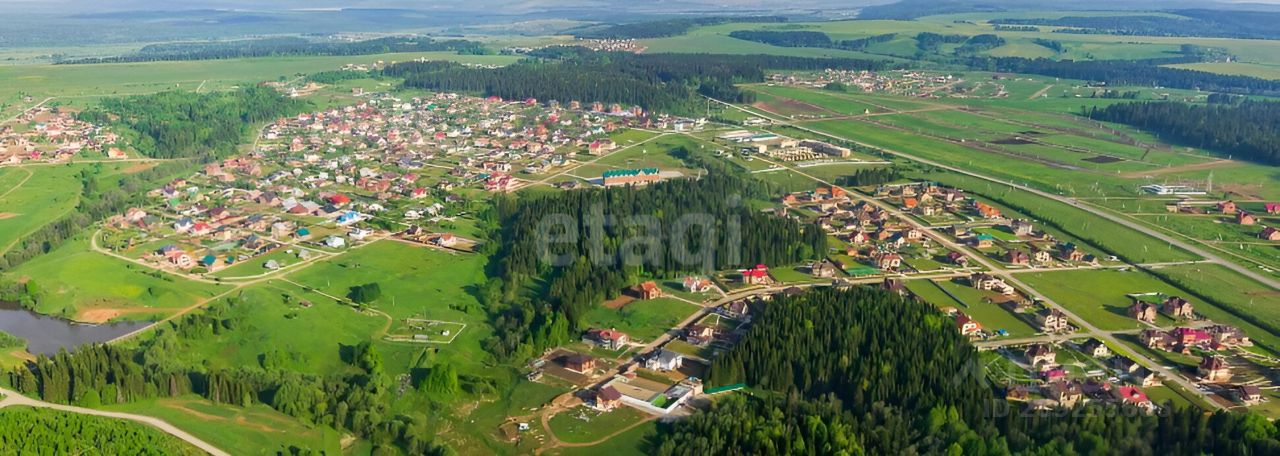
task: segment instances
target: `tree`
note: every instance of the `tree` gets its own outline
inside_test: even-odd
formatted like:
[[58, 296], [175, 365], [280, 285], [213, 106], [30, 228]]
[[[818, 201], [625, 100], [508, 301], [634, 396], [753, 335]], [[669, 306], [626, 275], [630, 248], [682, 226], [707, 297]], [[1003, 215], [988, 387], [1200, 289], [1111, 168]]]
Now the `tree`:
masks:
[[380, 298], [382, 292], [379, 284], [375, 282], [351, 287], [348, 297], [353, 301], [360, 304], [367, 304], [375, 301]]

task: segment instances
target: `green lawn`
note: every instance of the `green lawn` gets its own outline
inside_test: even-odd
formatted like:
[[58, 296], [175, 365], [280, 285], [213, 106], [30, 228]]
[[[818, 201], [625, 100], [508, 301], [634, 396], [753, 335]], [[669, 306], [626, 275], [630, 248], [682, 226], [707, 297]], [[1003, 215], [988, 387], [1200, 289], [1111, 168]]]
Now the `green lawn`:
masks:
[[651, 300], [636, 300], [617, 310], [599, 306], [589, 311], [584, 318], [588, 327], [599, 328], [615, 328], [630, 335], [635, 339], [646, 341], [653, 340], [673, 327], [679, 322], [698, 311], [698, 306], [670, 298], [659, 298]]
[[158, 272], [153, 269], [121, 260], [90, 250], [87, 235], [82, 235], [66, 243], [54, 251], [24, 263], [12, 271], [13, 276], [35, 280], [40, 290], [35, 311], [72, 318], [82, 317], [86, 311], [120, 310], [122, 319], [139, 319], [168, 314], [178, 309], [194, 305], [230, 288], [190, 280]]
[[[1132, 302], [1124, 295], [1132, 293], [1163, 293], [1173, 295], [1183, 295], [1176, 288], [1148, 274], [1137, 271], [1123, 271], [1113, 269], [1079, 270], [1035, 273], [1019, 275], [1019, 279], [1025, 282], [1051, 299], [1104, 330], [1128, 330], [1148, 327], [1127, 316], [1127, 309]], [[1162, 317], [1156, 323], [1173, 324]]]
[[559, 440], [571, 443], [587, 443], [596, 441], [644, 419], [648, 415], [629, 407], [621, 407], [608, 412], [600, 412], [582, 407], [558, 413], [550, 419], [550, 427]]
[[[71, 165], [31, 166], [20, 168], [0, 168], [0, 253], [9, 250], [20, 238], [71, 211], [79, 201], [80, 182], [79, 173], [85, 169], [91, 169], [92, 165]], [[104, 164], [100, 177], [118, 173], [126, 164]]]
[[558, 448], [549, 452], [549, 454], [567, 456], [595, 456], [599, 455], [620, 456], [643, 456], [653, 454], [651, 449], [657, 445], [651, 441], [658, 436], [658, 421], [649, 421], [596, 445], [581, 447]]
[[995, 293], [979, 290], [955, 281], [945, 281], [941, 282], [933, 282], [942, 290], [948, 292], [966, 305], [958, 309], [978, 320], [982, 325], [984, 329], [991, 333], [1001, 329], [1007, 330], [1010, 336], [1027, 336], [1035, 334], [1037, 330], [1017, 315], [995, 304], [983, 302], [984, 298], [997, 297]]

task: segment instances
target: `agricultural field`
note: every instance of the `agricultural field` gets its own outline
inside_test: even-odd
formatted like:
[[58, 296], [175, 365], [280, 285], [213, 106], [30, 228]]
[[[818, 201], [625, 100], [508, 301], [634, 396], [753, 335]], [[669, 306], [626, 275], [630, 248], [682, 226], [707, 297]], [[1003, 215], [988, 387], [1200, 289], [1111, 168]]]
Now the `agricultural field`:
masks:
[[[1097, 269], [1021, 274], [1019, 279], [1101, 329], [1110, 331], [1144, 329], [1149, 327], [1127, 316], [1127, 308], [1133, 303], [1125, 294], [1160, 293], [1176, 296], [1185, 295], [1180, 290], [1149, 275], [1137, 271], [1110, 269]], [[1171, 326], [1174, 322], [1162, 316], [1155, 322], [1161, 326]]]

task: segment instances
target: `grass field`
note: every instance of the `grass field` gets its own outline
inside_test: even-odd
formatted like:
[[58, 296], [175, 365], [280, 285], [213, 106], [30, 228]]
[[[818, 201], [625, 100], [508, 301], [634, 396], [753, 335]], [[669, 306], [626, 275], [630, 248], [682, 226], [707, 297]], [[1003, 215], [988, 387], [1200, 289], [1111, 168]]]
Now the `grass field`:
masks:
[[[9, 250], [22, 237], [72, 210], [79, 201], [80, 178], [79, 172], [96, 166], [85, 164], [65, 165], [14, 167], [0, 168], [0, 253]], [[119, 173], [131, 164], [103, 164], [100, 177]]]
[[1171, 67], [1216, 73], [1234, 75], [1240, 75], [1268, 79], [1280, 79], [1280, 65], [1274, 64], [1234, 62], [1212, 62], [1210, 63], [1199, 63], [1175, 65], [1171, 65]]
[[1010, 336], [1029, 336], [1035, 334], [1037, 330], [1018, 316], [995, 304], [984, 302], [984, 298], [996, 297], [994, 293], [976, 289], [955, 281], [944, 281], [942, 282], [932, 282], [936, 287], [965, 304], [959, 310], [978, 320], [988, 332], [994, 332], [1001, 329], [1007, 330]]
[[696, 312], [698, 307], [689, 303], [669, 298], [660, 298], [649, 300], [636, 300], [619, 309], [610, 309], [600, 305], [586, 313], [585, 319], [588, 326], [595, 328], [615, 328], [630, 335], [634, 339], [650, 341], [663, 334], [677, 323]]
[[135, 320], [170, 314], [178, 310], [198, 303], [228, 289], [228, 287], [192, 281], [157, 272], [150, 268], [130, 263], [90, 250], [87, 234], [76, 238], [47, 254], [28, 261], [10, 272], [13, 276], [34, 280], [41, 291], [35, 309], [40, 313], [99, 322], [103, 316]]
[[515, 56], [465, 56], [447, 52], [424, 52], [369, 55], [361, 56], [298, 56], [194, 61], [75, 65], [22, 65], [0, 66], [0, 80], [13, 82], [0, 88], [0, 100], [18, 91], [39, 97], [56, 96], [60, 98], [90, 98], [111, 95], [146, 93], [172, 89], [193, 90], [222, 90], [243, 84], [283, 78], [292, 78], [296, 75], [328, 70], [335, 70], [348, 63], [370, 64], [379, 61], [408, 61], [419, 58], [459, 61], [468, 63], [507, 64], [519, 59]]
[[[1103, 330], [1125, 330], [1140, 329], [1149, 327], [1126, 315], [1131, 302], [1125, 295], [1132, 293], [1163, 293], [1178, 296], [1183, 294], [1176, 288], [1146, 273], [1135, 271], [1125, 271], [1110, 269], [1078, 270], [1023, 274], [1019, 278], [1045, 295]], [[1156, 323], [1166, 326], [1174, 323], [1162, 316]]]
[[1197, 305], [1196, 311], [1214, 320], [1239, 326], [1253, 339], [1264, 344], [1272, 351], [1280, 351], [1280, 337], [1237, 316], [1244, 315], [1263, 321], [1272, 322], [1280, 321], [1280, 309], [1274, 304], [1280, 301], [1280, 292], [1268, 290], [1266, 286], [1239, 275], [1221, 265], [1207, 264], [1192, 264], [1161, 268], [1159, 272], [1200, 294], [1210, 297], [1228, 309]]
[[310, 425], [275, 411], [264, 405], [257, 405], [247, 408], [212, 403], [197, 396], [146, 400], [127, 404], [102, 407], [107, 410], [154, 416], [164, 420], [219, 448], [232, 454], [274, 454], [278, 451], [285, 450], [291, 445], [329, 453], [341, 453], [341, 435], [331, 428]]
[[652, 448], [658, 444], [651, 441], [657, 438], [658, 423], [654, 421], [649, 421], [596, 445], [581, 447], [557, 448], [547, 454], [567, 456], [595, 456], [599, 455], [620, 456], [643, 456], [652, 454]]
[[582, 407], [558, 413], [549, 420], [551, 429], [559, 440], [571, 443], [590, 443], [606, 437], [611, 434], [643, 420], [647, 415], [635, 409], [628, 407], [621, 407], [608, 412], [600, 412]]

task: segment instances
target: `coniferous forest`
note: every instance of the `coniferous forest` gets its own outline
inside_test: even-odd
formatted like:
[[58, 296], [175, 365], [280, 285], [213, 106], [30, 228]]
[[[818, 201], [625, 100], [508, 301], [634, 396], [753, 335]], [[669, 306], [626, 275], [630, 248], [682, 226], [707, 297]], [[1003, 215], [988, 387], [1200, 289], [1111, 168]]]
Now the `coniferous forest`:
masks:
[[954, 329], [954, 323], [928, 304], [877, 289], [860, 288], [847, 291], [817, 290], [799, 296], [774, 298], [755, 318], [741, 343], [714, 362], [707, 382], [715, 386], [743, 382], [764, 392], [760, 395], [730, 397], [715, 402], [710, 409], [664, 428], [652, 446], [663, 455], [732, 454], [936, 454], [1003, 455], [1012, 454], [1259, 455], [1280, 453], [1277, 426], [1257, 414], [1221, 412], [1208, 415], [1196, 408], [1177, 408], [1155, 415], [1124, 407], [1087, 405], [1069, 413], [1024, 411], [1005, 404], [987, 380], [974, 348]]
[[1260, 101], [1244, 101], [1237, 104], [1222, 104], [1196, 105], [1174, 102], [1151, 102], [1114, 104], [1103, 108], [1093, 107], [1086, 114], [1092, 119], [1125, 124], [1153, 132], [1165, 139], [1185, 145], [1217, 152], [1237, 158], [1275, 165], [1280, 164], [1280, 102]]
[[42, 409], [13, 407], [0, 410], [0, 453], [22, 455], [81, 454], [126, 455], [200, 455], [204, 453], [168, 435], [142, 424], [108, 418], [74, 414]]
[[[581, 319], [593, 306], [618, 295], [641, 277], [673, 278], [685, 273], [748, 267], [760, 263], [771, 265], [794, 264], [826, 252], [826, 237], [820, 229], [749, 209], [746, 200], [766, 198], [767, 194], [758, 184], [730, 174], [712, 173], [698, 180], [682, 179], [661, 182], [642, 189], [630, 187], [569, 192], [526, 199], [498, 199], [490, 223], [501, 228], [493, 235], [499, 247], [495, 257], [499, 270], [483, 299], [495, 315], [496, 337], [488, 343], [490, 351], [500, 357], [525, 356], [560, 343], [583, 329]], [[543, 283], [546, 292], [533, 299], [522, 296], [520, 290], [532, 282]], [[688, 224], [686, 231], [679, 228], [691, 215], [713, 223], [710, 227]], [[571, 236], [572, 242], [544, 243], [548, 231], [555, 236]], [[590, 221], [593, 215], [610, 218], [609, 223], [596, 227]], [[677, 246], [684, 244], [690, 253], [706, 253], [683, 259]], [[549, 226], [546, 221], [570, 221], [571, 227]]]
[[753, 102], [753, 94], [734, 87], [734, 83], [763, 82], [768, 70], [819, 70], [828, 68], [854, 70], [882, 70], [892, 66], [889, 62], [877, 60], [813, 58], [761, 55], [677, 54], [645, 54], [593, 52], [582, 48], [548, 48], [532, 54], [535, 58], [501, 68], [476, 68], [448, 62], [409, 62], [390, 66], [383, 71], [384, 76], [403, 77], [407, 87], [440, 91], [468, 92], [511, 99], [533, 98], [546, 100], [618, 103], [628, 106], [640, 106], [653, 111], [676, 112], [699, 112], [702, 106], [698, 93], [729, 102]]

